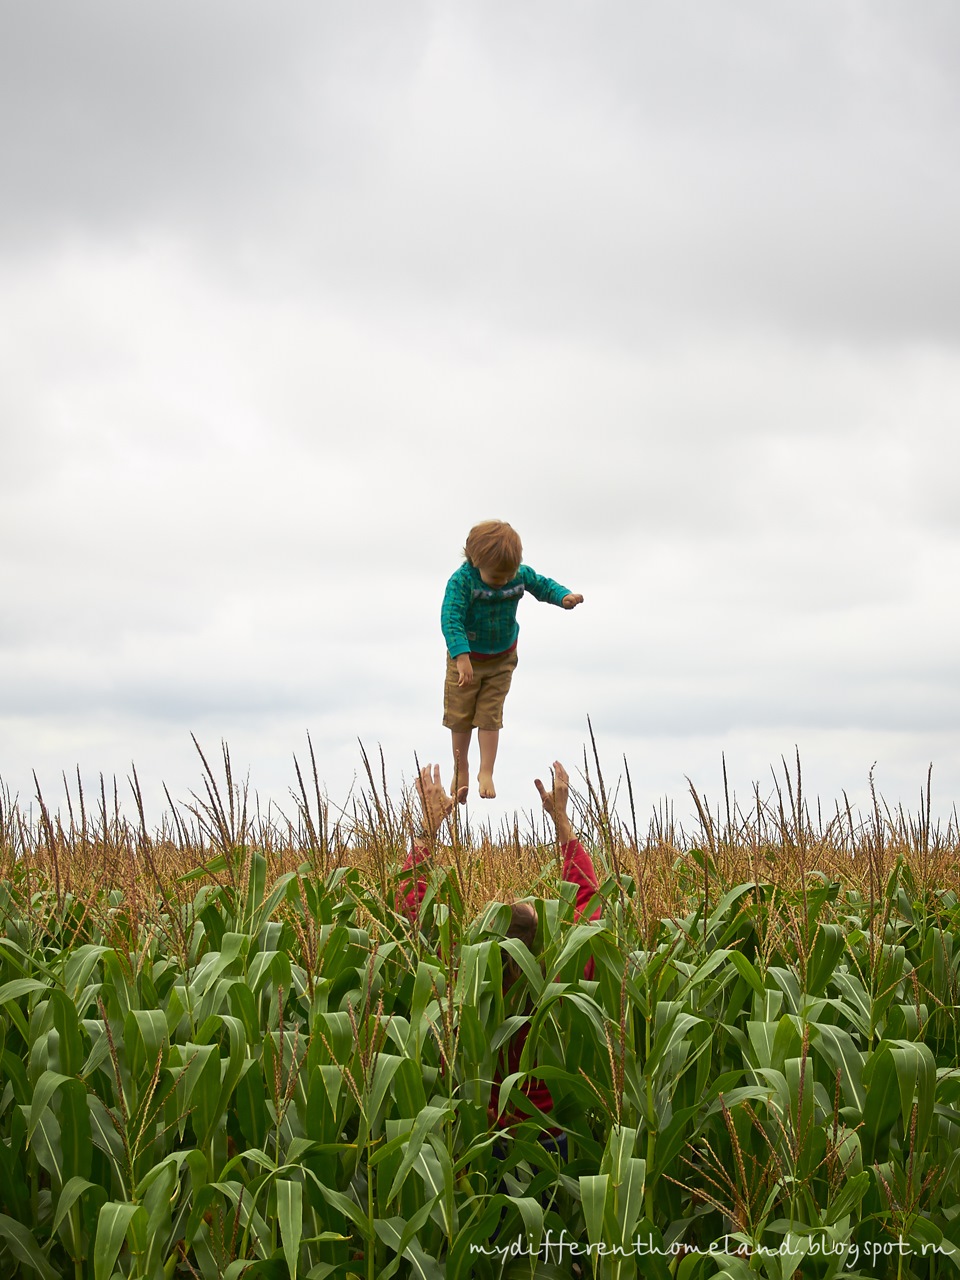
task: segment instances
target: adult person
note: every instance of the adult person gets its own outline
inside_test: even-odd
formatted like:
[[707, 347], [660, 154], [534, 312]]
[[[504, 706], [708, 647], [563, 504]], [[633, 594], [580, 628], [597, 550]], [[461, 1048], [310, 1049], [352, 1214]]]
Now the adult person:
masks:
[[[403, 889], [398, 901], [412, 921], [418, 921], [426, 889], [426, 873], [432, 861], [439, 832], [453, 810], [454, 800], [444, 789], [440, 779], [440, 766], [424, 765], [415, 784], [422, 811], [422, 830], [415, 838], [401, 872]], [[575, 919], [580, 920], [592, 902], [587, 920], [596, 920], [601, 914], [596, 873], [592, 859], [575, 834], [568, 814], [569, 794], [569, 776], [563, 765], [555, 760], [552, 770], [552, 786], [548, 789], [538, 777], [534, 783], [540, 797], [545, 815], [553, 822], [563, 855], [563, 879], [576, 885]], [[506, 1053], [505, 1072], [497, 1071], [488, 1112], [491, 1123], [504, 1129], [523, 1119], [517, 1112], [506, 1110], [500, 1115], [499, 1088], [503, 1075], [517, 1072], [529, 1026], [524, 1024], [510, 1040]], [[529, 900], [511, 903], [511, 917], [505, 936], [519, 939], [530, 951], [534, 949], [538, 924], [537, 910]], [[532, 1106], [544, 1113], [552, 1112], [553, 1102], [548, 1088], [542, 1080], [528, 1079], [521, 1089]], [[511, 956], [504, 963], [504, 990], [508, 989], [519, 975], [519, 968]], [[590, 957], [583, 973], [588, 980], [594, 976], [594, 959]]]

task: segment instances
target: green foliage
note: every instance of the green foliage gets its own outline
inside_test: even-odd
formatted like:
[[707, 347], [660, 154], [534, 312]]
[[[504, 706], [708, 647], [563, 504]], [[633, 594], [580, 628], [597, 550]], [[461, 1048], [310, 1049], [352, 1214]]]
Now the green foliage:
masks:
[[[432, 867], [417, 922], [396, 907], [401, 848], [395, 818], [383, 816], [374, 874], [315, 861], [278, 872], [267, 850], [232, 843], [242, 820], [210, 799], [219, 850], [137, 913], [107, 884], [92, 908], [18, 858], [0, 895], [0, 1268], [3, 1276], [232, 1280], [238, 1277], [471, 1277], [571, 1275], [558, 1241], [578, 1246], [581, 1275], [709, 1280], [713, 1277], [943, 1276], [960, 1264], [960, 1079], [957, 1058], [960, 907], [953, 895], [920, 888], [908, 860], [872, 880], [876, 895], [818, 875], [797, 883], [725, 876], [721, 839], [677, 859], [680, 910], [656, 913], [643, 865], [612, 867], [601, 889], [601, 919], [577, 922], [569, 889], [557, 885], [539, 904], [539, 956], [505, 935], [505, 908], [469, 909], [463, 865]], [[539, 1112], [523, 1090], [533, 1080], [550, 1088], [553, 1113]], [[561, 1158], [549, 1129], [566, 1133], [567, 1159]]]

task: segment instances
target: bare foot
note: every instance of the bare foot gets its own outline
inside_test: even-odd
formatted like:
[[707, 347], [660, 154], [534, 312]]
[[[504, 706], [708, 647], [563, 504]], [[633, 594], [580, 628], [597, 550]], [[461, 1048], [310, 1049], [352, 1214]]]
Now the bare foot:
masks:
[[480, 797], [486, 799], [495, 798], [496, 792], [494, 787], [492, 774], [486, 773], [481, 771], [478, 778], [479, 791]]
[[469, 788], [469, 777], [464, 770], [458, 769], [451, 782], [450, 791], [460, 805], [465, 804], [467, 800]]
[[459, 787], [456, 793], [457, 802], [462, 805], [466, 803], [468, 795], [468, 785], [464, 784]]

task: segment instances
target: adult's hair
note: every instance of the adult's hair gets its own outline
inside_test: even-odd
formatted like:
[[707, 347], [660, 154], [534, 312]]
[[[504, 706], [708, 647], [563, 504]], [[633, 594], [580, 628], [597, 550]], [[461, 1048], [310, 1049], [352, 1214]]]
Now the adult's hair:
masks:
[[479, 523], [470, 530], [464, 549], [464, 557], [475, 567], [498, 571], [518, 571], [522, 558], [522, 544], [519, 536], [512, 526], [502, 521], [491, 520]]
[[506, 937], [520, 939], [529, 950], [533, 950], [537, 932], [538, 920], [536, 912], [531, 903], [512, 903], [511, 908], [511, 917], [506, 932]]
[[[531, 903], [511, 903], [511, 914], [505, 937], [519, 939], [532, 953], [534, 947], [538, 924], [537, 914]], [[505, 954], [503, 962], [503, 984], [506, 991], [521, 975], [521, 969], [514, 957]]]

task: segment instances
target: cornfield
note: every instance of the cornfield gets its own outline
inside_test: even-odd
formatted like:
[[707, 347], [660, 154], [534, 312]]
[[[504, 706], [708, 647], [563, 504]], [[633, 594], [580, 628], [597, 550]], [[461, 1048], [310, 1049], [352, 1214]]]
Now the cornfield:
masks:
[[[653, 1277], [686, 1280], [853, 1276], [942, 1277], [960, 1266], [960, 917], [957, 827], [932, 823], [928, 795], [916, 816], [875, 803], [865, 819], [839, 804], [830, 820], [808, 812], [798, 763], [771, 798], [715, 811], [694, 791], [698, 827], [689, 837], [662, 810], [639, 832], [628, 777], [615, 798], [585, 758], [577, 820], [599, 871], [602, 916], [591, 923], [574, 920], [572, 887], [560, 881], [558, 850], [534, 817], [494, 833], [454, 824], [415, 922], [396, 903], [415, 814], [410, 796], [394, 804], [372, 769], [350, 806], [336, 809], [298, 765], [296, 813], [280, 821], [253, 813], [225, 752], [189, 806], [171, 805], [159, 831], [148, 831], [135, 774], [132, 820], [105, 786], [92, 803], [77, 782], [55, 812], [38, 792], [36, 824], [5, 794], [0, 805], [0, 1274], [6, 1277], [281, 1278]], [[535, 953], [506, 935], [506, 901], [531, 895], [540, 919]], [[532, 1078], [548, 1084], [555, 1110], [545, 1117], [520, 1088]], [[518, 1071], [505, 1072], [506, 1047], [527, 1027]], [[508, 958], [522, 975], [505, 989]]]

